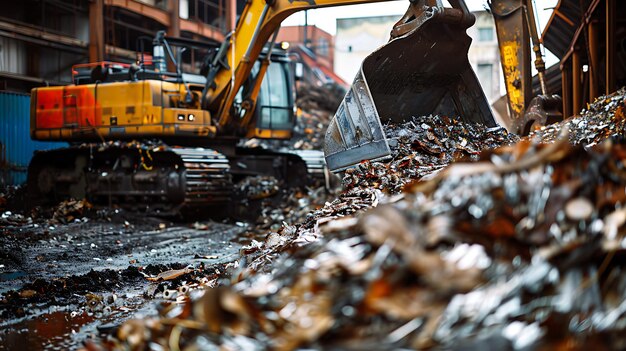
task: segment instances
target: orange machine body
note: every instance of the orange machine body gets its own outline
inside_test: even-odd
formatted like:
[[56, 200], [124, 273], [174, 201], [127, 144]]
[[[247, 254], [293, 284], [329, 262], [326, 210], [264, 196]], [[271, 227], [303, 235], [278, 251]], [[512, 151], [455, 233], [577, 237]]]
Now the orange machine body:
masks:
[[[183, 136], [211, 137], [215, 135], [216, 129], [209, 112], [191, 104], [181, 108], [183, 98], [186, 90], [183, 84], [156, 80], [133, 81], [37, 88], [31, 92], [31, 137], [36, 140], [80, 141], [104, 139], [133, 139], [154, 137]], [[198, 92], [192, 92], [195, 101], [199, 101]]]

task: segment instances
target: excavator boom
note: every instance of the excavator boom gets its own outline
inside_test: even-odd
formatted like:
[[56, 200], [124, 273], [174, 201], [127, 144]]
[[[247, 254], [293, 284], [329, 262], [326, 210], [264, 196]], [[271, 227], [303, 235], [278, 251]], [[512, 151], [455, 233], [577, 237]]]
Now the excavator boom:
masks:
[[[310, 9], [335, 6], [380, 2], [390, 0], [317, 0], [313, 1], [293, 0], [256, 0], [248, 1], [238, 22], [236, 29], [230, 38], [230, 44], [224, 47], [219, 57], [223, 58], [221, 66], [214, 75], [207, 80], [207, 88], [203, 97], [204, 107], [211, 112], [220, 130], [228, 130], [234, 128], [249, 129], [252, 121], [249, 116], [254, 109], [256, 96], [252, 95], [247, 103], [249, 107], [246, 111], [232, 111], [233, 103], [241, 87], [246, 83], [255, 62], [258, 58], [263, 47], [279, 28], [282, 21], [295, 12]], [[259, 84], [264, 76], [260, 73], [255, 84]], [[254, 91], [254, 86], [249, 89]]]

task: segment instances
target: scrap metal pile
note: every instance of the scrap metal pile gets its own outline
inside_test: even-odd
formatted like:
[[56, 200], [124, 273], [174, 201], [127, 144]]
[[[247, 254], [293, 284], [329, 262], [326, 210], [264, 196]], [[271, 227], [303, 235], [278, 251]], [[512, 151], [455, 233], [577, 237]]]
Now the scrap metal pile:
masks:
[[296, 104], [301, 112], [297, 119], [294, 129], [294, 135], [290, 140], [286, 142], [287, 146], [299, 150], [322, 150], [323, 146], [325, 133], [331, 118], [341, 102], [345, 92], [341, 87], [334, 85], [330, 85], [319, 87], [308, 84], [301, 83], [298, 89]]
[[254, 230], [259, 234], [266, 235], [268, 230], [277, 231], [286, 223], [298, 223], [304, 221], [311, 212], [319, 208], [324, 206], [326, 202], [335, 196], [321, 185], [317, 186], [307, 187], [303, 189], [283, 189], [279, 196], [278, 201], [265, 201], [262, 205], [261, 213], [256, 220]]
[[[192, 291], [181, 303], [164, 304], [158, 317], [130, 321], [120, 326], [103, 346], [109, 349], [265, 349], [290, 350], [299, 348], [384, 349], [440, 347], [455, 349], [622, 349], [626, 347], [626, 260], [626, 208], [626, 141], [621, 137], [626, 99], [624, 89], [610, 97], [599, 99], [586, 113], [584, 130], [596, 133], [574, 147], [564, 136], [548, 144], [534, 137], [478, 155], [475, 160], [457, 161], [429, 180], [406, 186], [402, 195], [384, 196], [379, 190], [354, 188], [309, 216], [304, 223], [270, 234], [264, 243], [247, 247], [249, 259], [238, 262], [229, 280], [221, 279], [219, 288]], [[569, 135], [583, 133], [574, 122]], [[584, 146], [586, 140], [593, 140], [594, 146]]]
[[332, 116], [331, 112], [320, 110], [308, 110], [303, 112], [298, 118], [296, 125], [294, 128], [294, 136], [288, 143], [289, 146], [297, 150], [321, 150], [323, 147], [325, 132]]
[[499, 127], [490, 129], [482, 125], [474, 123], [466, 123], [457, 118], [452, 118], [437, 116], [420, 116], [401, 124], [389, 124], [384, 127], [385, 134], [388, 139], [392, 154], [391, 159], [378, 162], [364, 161], [356, 167], [346, 171], [343, 181], [344, 187], [348, 189], [356, 187], [380, 189], [392, 193], [397, 193], [401, 191], [405, 184], [423, 177], [443, 168], [455, 160], [467, 157], [475, 159], [482, 150], [510, 144], [520, 139], [516, 135], [507, 133], [505, 129]]
[[532, 133], [530, 137], [543, 142], [552, 142], [556, 140], [563, 129], [567, 129], [570, 143], [577, 145], [581, 144], [589, 146], [593, 146], [614, 135], [623, 135], [626, 131], [626, 121], [623, 108], [626, 91], [625, 87], [610, 95], [600, 97], [592, 104], [591, 104], [578, 115], [559, 123], [543, 127], [539, 130]]
[[297, 106], [306, 111], [328, 111], [334, 113], [337, 109], [346, 93], [346, 89], [337, 83], [330, 83], [322, 86], [318, 86], [301, 81], [298, 85], [297, 96]]
[[236, 188], [242, 197], [252, 200], [266, 198], [274, 195], [280, 191], [279, 182], [275, 177], [269, 176], [252, 176], [245, 178], [236, 185]]

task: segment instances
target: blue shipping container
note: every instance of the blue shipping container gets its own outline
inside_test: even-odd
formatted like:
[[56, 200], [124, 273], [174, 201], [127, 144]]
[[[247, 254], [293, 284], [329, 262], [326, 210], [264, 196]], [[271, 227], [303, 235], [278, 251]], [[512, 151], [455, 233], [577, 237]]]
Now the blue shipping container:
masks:
[[6, 92], [0, 92], [0, 172], [1, 174], [0, 185], [16, 185], [24, 183], [26, 180], [28, 166], [35, 150], [48, 150], [67, 146], [67, 143], [59, 142], [40, 142], [31, 140], [30, 135], [30, 95], [21, 94]]

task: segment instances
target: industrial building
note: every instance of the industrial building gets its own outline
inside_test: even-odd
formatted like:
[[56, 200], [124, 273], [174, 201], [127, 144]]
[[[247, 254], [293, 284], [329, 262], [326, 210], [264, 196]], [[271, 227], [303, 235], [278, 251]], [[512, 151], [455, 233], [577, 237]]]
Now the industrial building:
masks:
[[625, 21], [626, 5], [625, 1], [609, 0], [589, 0], [583, 1], [561, 0], [557, 5], [541, 37], [543, 45], [560, 59], [559, 70], [555, 70], [551, 82], [552, 88], [550, 93], [561, 94], [563, 101], [563, 115], [568, 116], [578, 113], [598, 96], [610, 93], [626, 84]]
[[[217, 43], [222, 41], [235, 23], [236, 4], [233, 0], [25, 0], [12, 3], [0, 12], [0, 185], [21, 183], [25, 181], [28, 164], [34, 151], [64, 146], [66, 143], [38, 142], [28, 140], [30, 126], [29, 109], [31, 89], [40, 86], [63, 85], [72, 83], [73, 65], [91, 62], [108, 61], [131, 63], [137, 61], [138, 52], [152, 53], [152, 40], [157, 32], [163, 30], [170, 36]], [[183, 55], [183, 69], [188, 72], [199, 72], [204, 53], [193, 49]]]
[[301, 26], [284, 26], [280, 28], [277, 38], [277, 42], [285, 42], [289, 43], [289, 50], [299, 62], [303, 64], [302, 80], [307, 83], [319, 86], [327, 84], [337, 84], [345, 88], [347, 85], [346, 81], [337, 75], [334, 68], [334, 57], [335, 49], [334, 36], [318, 27], [314, 25], [303, 25]]
[[[0, 13], [0, 90], [28, 93], [35, 86], [67, 84], [72, 82], [72, 66], [76, 64], [101, 61], [134, 62], [137, 58], [136, 52], [143, 49], [150, 51], [151, 41], [157, 31], [165, 30], [169, 36], [177, 36], [204, 41], [221, 42], [235, 22], [235, 0], [25, 0], [13, 3]], [[199, 67], [198, 54], [191, 52], [184, 58], [188, 69]]]

